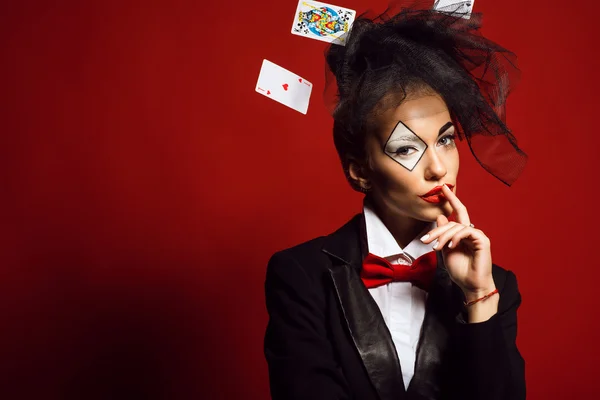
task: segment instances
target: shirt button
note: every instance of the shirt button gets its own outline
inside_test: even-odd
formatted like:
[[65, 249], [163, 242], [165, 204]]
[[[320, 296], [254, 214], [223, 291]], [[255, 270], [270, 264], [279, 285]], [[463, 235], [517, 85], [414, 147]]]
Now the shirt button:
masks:
[[411, 264], [411, 260], [409, 259], [405, 256], [400, 256], [397, 260], [398, 263], [401, 264], [407, 265]]

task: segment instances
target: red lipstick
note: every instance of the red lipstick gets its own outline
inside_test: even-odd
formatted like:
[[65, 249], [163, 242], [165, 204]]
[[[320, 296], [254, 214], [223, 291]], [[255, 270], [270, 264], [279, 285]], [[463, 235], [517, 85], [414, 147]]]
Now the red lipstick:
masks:
[[[428, 192], [423, 195], [420, 196], [424, 201], [435, 204], [440, 203], [446, 200], [446, 197], [443, 195], [442, 190], [442, 186], [436, 186]], [[454, 185], [450, 184], [446, 184], [450, 189], [451, 190], [453, 189]]]

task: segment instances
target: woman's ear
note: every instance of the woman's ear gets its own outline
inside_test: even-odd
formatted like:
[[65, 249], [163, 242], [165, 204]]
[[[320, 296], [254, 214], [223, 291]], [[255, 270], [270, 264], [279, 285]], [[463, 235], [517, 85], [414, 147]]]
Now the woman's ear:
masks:
[[369, 180], [368, 175], [366, 172], [366, 168], [354, 158], [350, 158], [348, 162], [348, 174], [350, 179], [354, 184], [358, 188], [363, 191], [367, 191], [371, 189], [371, 184]]

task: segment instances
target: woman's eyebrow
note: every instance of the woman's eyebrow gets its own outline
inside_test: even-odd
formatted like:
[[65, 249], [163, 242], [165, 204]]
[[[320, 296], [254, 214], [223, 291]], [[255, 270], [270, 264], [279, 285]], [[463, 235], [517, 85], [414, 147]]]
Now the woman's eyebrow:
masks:
[[387, 142], [390, 143], [398, 141], [419, 142], [420, 144], [422, 141], [415, 135], [404, 135], [400, 136], [394, 136]]
[[[399, 136], [394, 136], [393, 132], [387, 143], [391, 143], [393, 142], [400, 141], [417, 142], [421, 143], [423, 141], [415, 134], [406, 134]], [[445, 124], [439, 129], [438, 137], [454, 126], [450, 121]], [[412, 132], [409, 128], [405, 126], [410, 132]]]
[[438, 137], [444, 133], [447, 130], [451, 127], [453, 127], [453, 126], [452, 122], [448, 122], [442, 126], [439, 131], [438, 136]]
[[[405, 124], [400, 120], [399, 120], [389, 137], [386, 143], [386, 145], [392, 142], [401, 141], [415, 142], [419, 143], [423, 142], [419, 136], [415, 133]], [[399, 126], [403, 127], [404, 132], [395, 133], [399, 130]]]

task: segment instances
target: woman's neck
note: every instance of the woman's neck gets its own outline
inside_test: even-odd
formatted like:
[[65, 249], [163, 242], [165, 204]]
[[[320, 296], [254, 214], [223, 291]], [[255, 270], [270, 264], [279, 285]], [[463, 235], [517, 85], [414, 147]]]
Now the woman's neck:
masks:
[[403, 215], [392, 213], [387, 207], [382, 207], [371, 200], [370, 204], [375, 210], [377, 214], [393, 236], [400, 247], [403, 249], [423, 231], [431, 222], [417, 220]]

